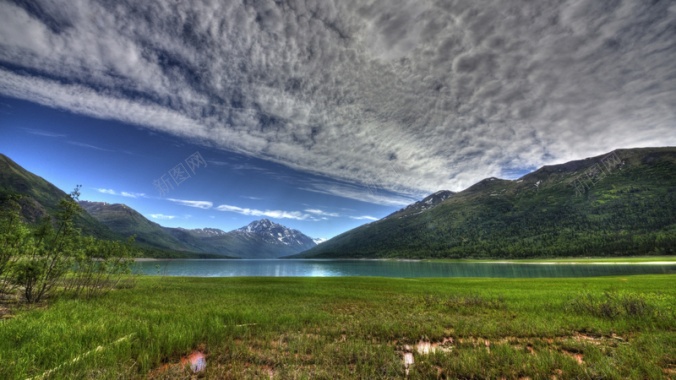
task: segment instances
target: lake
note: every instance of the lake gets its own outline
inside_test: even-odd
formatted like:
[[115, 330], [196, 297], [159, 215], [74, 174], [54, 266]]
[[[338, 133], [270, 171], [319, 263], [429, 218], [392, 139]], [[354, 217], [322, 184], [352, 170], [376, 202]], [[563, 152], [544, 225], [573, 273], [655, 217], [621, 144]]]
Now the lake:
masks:
[[405, 278], [426, 277], [492, 277], [515, 278], [567, 277], [585, 277], [645, 274], [676, 274], [676, 263], [605, 264], [515, 263], [478, 263], [376, 260], [314, 260], [310, 259], [278, 260], [249, 260], [174, 259], [168, 260], [141, 261], [136, 263], [135, 272], [150, 275], [208, 277], [325, 277], [348, 276], [367, 276]]

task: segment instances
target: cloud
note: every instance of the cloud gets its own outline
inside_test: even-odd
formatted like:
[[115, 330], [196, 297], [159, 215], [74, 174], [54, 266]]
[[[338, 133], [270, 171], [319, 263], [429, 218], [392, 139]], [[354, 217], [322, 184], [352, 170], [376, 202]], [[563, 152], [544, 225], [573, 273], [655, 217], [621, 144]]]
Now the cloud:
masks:
[[[242, 208], [237, 206], [227, 205], [221, 205], [216, 207], [216, 210], [228, 212], [232, 212], [248, 216], [265, 217], [280, 219], [286, 219], [303, 220], [316, 221], [327, 220], [330, 218], [339, 217], [343, 216], [341, 214], [328, 212], [318, 209], [306, 209], [302, 212], [298, 211], [268, 210], [262, 210], [246, 208]], [[362, 216], [349, 216], [349, 218], [356, 220], [378, 220], [378, 218], [366, 215]]]
[[227, 212], [232, 212], [248, 216], [265, 217], [280, 219], [309, 220], [317, 220], [317, 219], [308, 214], [297, 211], [268, 210], [261, 210], [246, 208], [242, 208], [237, 206], [227, 205], [218, 205], [215, 210]]
[[64, 134], [60, 134], [42, 130], [29, 128], [22, 128], [22, 129], [31, 134], [46, 137], [55, 138], [59, 138], [67, 136]]
[[380, 204], [402, 205], [396, 196], [415, 197], [441, 189], [460, 190], [483, 178], [500, 175], [505, 169], [517, 170], [594, 155], [622, 147], [676, 145], [676, 65], [676, 35], [676, 7], [667, 2], [581, 0], [572, 2], [507, 0], [501, 1], [402, 1], [398, 2], [324, 1], [299, 4], [294, 1], [226, 2], [197, 1], [168, 7], [148, 2], [50, 2], [0, 2], [0, 94], [82, 114], [131, 123], [346, 182], [355, 186], [307, 186], [311, 190]]
[[141, 193], [122, 191], [118, 192], [112, 189], [100, 188], [95, 189], [100, 193], [111, 195], [121, 196], [125, 197], [134, 198], [145, 198], [146, 194], [145, 193]]
[[[305, 209], [304, 211], [310, 214], [314, 215], [322, 220], [328, 220], [328, 218], [343, 217], [344, 215], [337, 213], [328, 212], [318, 209]], [[360, 216], [346, 216], [349, 218], [355, 220], [368, 220], [373, 221], [378, 220], [378, 218], [366, 215]]]
[[341, 197], [379, 205], [399, 207], [408, 205], [416, 201], [415, 195], [405, 195], [389, 192], [381, 188], [377, 187], [372, 183], [368, 183], [360, 185], [353, 185], [345, 183], [317, 180], [314, 180], [305, 182], [305, 186], [300, 188], [302, 190]]
[[102, 151], [110, 152], [114, 152], [115, 151], [103, 148], [93, 145], [85, 143], [74, 141], [67, 141], [67, 143], [76, 146], [83, 147], [88, 149], [92, 149]]
[[181, 205], [198, 208], [203, 209], [210, 209], [213, 205], [213, 203], [209, 201], [204, 201], [184, 200], [169, 198], [167, 198], [167, 200]]
[[137, 193], [121, 191], [120, 194], [121, 196], [133, 198], [137, 198], [141, 197], [142, 198], [146, 197], [146, 194], [144, 193]]
[[375, 221], [380, 219], [378, 218], [366, 215], [362, 215], [364, 216], [350, 216], [351, 219], [358, 220], [368, 220]]
[[246, 199], [255, 200], [262, 200], [265, 198], [260, 197], [250, 196], [239, 196]]
[[337, 213], [326, 212], [322, 210], [318, 209], [305, 209], [304, 211], [311, 214], [319, 216], [328, 217], [338, 217], [341, 215]]
[[150, 217], [154, 219], [169, 220], [174, 219], [177, 217], [172, 215], [156, 214], [150, 214]]

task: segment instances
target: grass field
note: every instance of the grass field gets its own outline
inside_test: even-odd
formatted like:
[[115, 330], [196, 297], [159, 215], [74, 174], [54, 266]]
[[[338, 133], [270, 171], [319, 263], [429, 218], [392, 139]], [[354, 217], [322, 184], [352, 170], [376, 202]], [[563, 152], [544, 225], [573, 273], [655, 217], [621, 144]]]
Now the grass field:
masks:
[[[51, 378], [261, 378], [288, 379], [491, 378], [617, 378], [676, 378], [676, 277], [667, 275], [568, 279], [395, 279], [373, 278], [216, 278], [137, 277], [133, 288], [120, 289], [90, 301], [68, 299], [52, 300], [49, 306], [17, 311], [15, 316], [0, 323], [0, 379]], [[196, 350], [206, 354], [206, 371], [194, 375], [181, 364], [181, 359]]]

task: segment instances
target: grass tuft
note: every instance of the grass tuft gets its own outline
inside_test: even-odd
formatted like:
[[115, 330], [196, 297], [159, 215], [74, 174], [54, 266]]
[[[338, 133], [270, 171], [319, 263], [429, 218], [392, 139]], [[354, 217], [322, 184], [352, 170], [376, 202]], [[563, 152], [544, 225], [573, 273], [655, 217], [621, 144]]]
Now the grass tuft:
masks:
[[613, 320], [621, 318], [639, 319], [646, 318], [657, 318], [667, 314], [670, 310], [664, 303], [664, 299], [658, 294], [641, 294], [626, 292], [610, 291], [606, 291], [600, 294], [590, 291], [585, 291], [577, 295], [569, 301], [567, 308], [569, 311], [580, 314], [586, 314], [601, 318]]

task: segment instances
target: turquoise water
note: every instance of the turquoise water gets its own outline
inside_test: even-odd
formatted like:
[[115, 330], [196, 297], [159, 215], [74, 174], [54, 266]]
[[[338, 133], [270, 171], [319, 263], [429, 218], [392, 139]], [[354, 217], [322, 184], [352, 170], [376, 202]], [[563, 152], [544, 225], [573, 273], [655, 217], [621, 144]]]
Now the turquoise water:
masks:
[[676, 274], [676, 265], [662, 264], [594, 264], [480, 263], [441, 263], [417, 261], [344, 260], [316, 260], [301, 259], [297, 260], [159, 260], [136, 263], [135, 272], [149, 275], [215, 277], [323, 277], [346, 276], [367, 276], [404, 278], [425, 277], [492, 277], [515, 278], [564, 277], [586, 277], [643, 274]]

